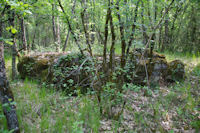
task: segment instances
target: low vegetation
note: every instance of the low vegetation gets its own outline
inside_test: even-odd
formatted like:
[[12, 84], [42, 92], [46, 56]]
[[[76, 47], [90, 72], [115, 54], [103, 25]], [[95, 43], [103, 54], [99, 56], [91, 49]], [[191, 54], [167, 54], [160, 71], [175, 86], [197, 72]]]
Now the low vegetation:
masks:
[[36, 133], [40, 132], [53, 133], [57, 132], [62, 133], [94, 133], [115, 132], [130, 133], [134, 132], [155, 133], [176, 133], [180, 132], [187, 133], [196, 133], [200, 132], [200, 31], [200, 23], [199, 0], [0, 0], [0, 112], [0, 133], [21, 133], [25, 132]]
[[[124, 87], [122, 92], [116, 95], [113, 95], [115, 91], [115, 84], [107, 84], [103, 92], [102, 99], [102, 103], [103, 115], [101, 115], [99, 108], [99, 103], [94, 91], [90, 91], [85, 94], [77, 93], [77, 96], [73, 96], [67, 95], [64, 91], [60, 90], [61, 91], [55, 90], [52, 86], [47, 88], [45, 83], [41, 84], [38, 84], [39, 81], [29, 79], [21, 80], [19, 79], [15, 81], [11, 82], [11, 86], [14, 94], [15, 94], [15, 101], [17, 105], [17, 113], [22, 131], [27, 132], [110, 132], [153, 132], [157, 131], [164, 132], [198, 132], [200, 126], [199, 105], [200, 101], [199, 97], [200, 91], [199, 65], [194, 65], [193, 71], [186, 71], [186, 77], [185, 81], [179, 82], [165, 86], [157, 86], [150, 89], [146, 86], [141, 86], [132, 84], [128, 84]], [[6, 127], [6, 120], [1, 114], [1, 130]], [[7, 67], [9, 71], [7, 71], [9, 76], [10, 68], [10, 60], [6, 57]], [[173, 58], [173, 56], [167, 55], [167, 57]], [[194, 57], [192, 61], [197, 60]], [[186, 70], [189, 66], [186, 65]]]

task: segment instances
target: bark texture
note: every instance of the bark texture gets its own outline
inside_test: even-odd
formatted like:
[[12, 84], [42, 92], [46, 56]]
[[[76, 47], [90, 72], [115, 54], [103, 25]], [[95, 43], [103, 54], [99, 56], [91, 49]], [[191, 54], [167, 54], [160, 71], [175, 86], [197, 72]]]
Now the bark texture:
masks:
[[[10, 88], [9, 83], [6, 76], [5, 66], [4, 55], [4, 46], [2, 41], [0, 41], [0, 98], [1, 102], [3, 105], [3, 111], [5, 116], [7, 120], [7, 123], [8, 129], [13, 131], [13, 133], [20, 133], [18, 119], [17, 120], [16, 110], [15, 110], [16, 108], [14, 104], [13, 105], [14, 99], [12, 92]], [[0, 23], [0, 38], [2, 35], [2, 23]]]
[[24, 21], [24, 18], [22, 18], [21, 21], [21, 25], [22, 39], [24, 51], [28, 50], [27, 49], [27, 44], [26, 33]]

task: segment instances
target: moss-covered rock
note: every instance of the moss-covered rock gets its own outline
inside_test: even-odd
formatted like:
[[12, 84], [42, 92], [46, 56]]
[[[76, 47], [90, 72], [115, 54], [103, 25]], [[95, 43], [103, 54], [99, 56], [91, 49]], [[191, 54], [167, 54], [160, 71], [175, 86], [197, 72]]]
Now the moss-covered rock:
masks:
[[21, 77], [23, 78], [27, 77], [41, 79], [39, 80], [47, 82], [52, 85], [57, 89], [60, 89], [65, 90], [68, 94], [79, 88], [82, 93], [87, 91], [87, 88], [89, 88], [93, 79], [92, 75], [94, 70], [91, 60], [89, 57], [78, 54], [56, 53], [44, 53], [40, 54], [26, 55], [19, 59], [19, 62], [17, 66]]
[[[67, 54], [65, 53], [36, 53], [38, 54], [26, 55], [24, 56], [19, 59], [19, 63], [17, 65], [18, 72], [19, 72], [21, 77], [23, 78], [27, 77], [34, 78], [34, 77], [45, 78], [44, 72], [42, 71], [47, 71], [50, 65], [51, 66], [55, 59], [64, 54]], [[42, 73], [43, 75], [43, 76], [41, 75]]]
[[149, 69], [150, 80], [152, 84], [156, 84], [161, 80], [165, 79], [165, 78], [168, 74], [168, 64], [165, 58], [155, 58], [157, 59], [153, 59], [151, 63], [151, 65]]
[[170, 62], [169, 63], [168, 75], [167, 80], [178, 81], [183, 80], [185, 75], [185, 66], [183, 62], [179, 60], [175, 60]]
[[147, 79], [150, 83], [154, 84], [158, 83], [161, 80], [168, 81], [172, 82], [170, 81], [180, 80], [184, 78], [184, 73], [185, 75], [184, 68], [184, 64], [179, 60], [175, 60], [169, 63], [167, 61], [164, 55], [154, 52], [150, 53], [150, 51], [148, 48], [145, 52], [144, 49], [137, 49], [139, 48], [135, 49], [130, 53], [130, 58], [129, 58], [127, 63], [128, 67], [126, 65], [127, 71], [127, 75], [129, 75], [129, 78], [125, 78], [128, 79], [125, 81], [132, 82], [138, 84], [145, 84], [147, 83]]
[[127, 75], [132, 75], [130, 76], [129, 77], [128, 82], [132, 82], [138, 84], [142, 84], [142, 85], [146, 84], [147, 80], [151, 81], [152, 82], [156, 82], [161, 78], [166, 76], [168, 69], [168, 65], [164, 55], [154, 52], [150, 53], [149, 49], [148, 48], [145, 52], [144, 49], [136, 48], [138, 49], [134, 49], [131, 53], [130, 51], [130, 57], [128, 60], [127, 64], [128, 66]]
[[[95, 82], [99, 82], [95, 78], [95, 73], [94, 75], [95, 68], [92, 60], [86, 55], [84, 56], [80, 54], [56, 53], [44, 53], [40, 54], [28, 55], [21, 57], [17, 66], [20, 74], [23, 79], [27, 76], [32, 78], [36, 77], [43, 81], [46, 81], [55, 87], [55, 88], [64, 90], [68, 93], [74, 92], [74, 90], [80, 89], [80, 92], [86, 92], [87, 88], [91, 88], [91, 84], [95, 84]], [[112, 72], [116, 74], [117, 83], [121, 78], [121, 74], [117, 74], [125, 71], [125, 82], [133, 83], [143, 85], [147, 84], [147, 79], [150, 83], [157, 84], [160, 80], [171, 81], [180, 80], [184, 78], [184, 64], [180, 60], [176, 60], [169, 63], [166, 60], [164, 55], [154, 52], [152, 53], [148, 50], [144, 51], [144, 49], [136, 49], [131, 52], [126, 64], [125, 70], [117, 69], [115, 68]], [[103, 74], [102, 69], [101, 63], [99, 63], [97, 72], [101, 73], [105, 76], [99, 75], [104, 78], [101, 80], [107, 80], [106, 74]], [[120, 58], [115, 56], [115, 67], [120, 66]], [[102, 57], [98, 56], [94, 58], [96, 58], [97, 62], [102, 61]], [[109, 74], [109, 68], [108, 71]]]

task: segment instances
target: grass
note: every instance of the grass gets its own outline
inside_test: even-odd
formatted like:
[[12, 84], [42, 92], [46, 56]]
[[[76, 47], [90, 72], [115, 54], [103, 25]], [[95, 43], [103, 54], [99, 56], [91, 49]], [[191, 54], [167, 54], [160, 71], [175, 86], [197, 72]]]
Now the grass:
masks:
[[195, 73], [193, 74], [200, 77], [200, 63], [198, 63], [194, 68], [192, 72]]
[[170, 61], [178, 59], [182, 61], [187, 65], [188, 65], [193, 68], [195, 66], [199, 63], [200, 63], [200, 52], [199, 54], [185, 53], [176, 53], [167, 51], [163, 53], [161, 53], [165, 55], [167, 60]]
[[[186, 131], [190, 132], [194, 131], [198, 132], [200, 125], [200, 93], [199, 68], [197, 65], [194, 69], [193, 73], [188, 72], [188, 76], [184, 82], [177, 83], [174, 85], [167, 87], [162, 87], [149, 90], [151, 95], [145, 96], [144, 94], [146, 87], [137, 86], [132, 86], [132, 88], [138, 88], [123, 92], [124, 99], [127, 100], [124, 111], [119, 120], [104, 117], [100, 114], [97, 99], [94, 95], [81, 95], [74, 97], [67, 96], [64, 92], [56, 90], [52, 88], [47, 88], [36, 81], [28, 79], [23, 80], [10, 81], [12, 90], [14, 94], [17, 108], [17, 113], [20, 125], [21, 132], [29, 132], [33, 133], [44, 132], [52, 133], [56, 132], [61, 133], [66, 132], [73, 133], [92, 132], [96, 133], [101, 132], [142, 132], [154, 132], [158, 131], [163, 132], [181, 132]], [[165, 54], [168, 60], [180, 59], [185, 61], [185, 60], [193, 62], [199, 62], [199, 57], [188, 57], [175, 55], [169, 54]], [[0, 132], [5, 132], [6, 128], [6, 120], [3, 114], [0, 106]], [[10, 56], [6, 56], [7, 73], [9, 74], [11, 66]], [[103, 105], [107, 106], [113, 101], [106, 101], [106, 98]], [[112, 110], [116, 110], [119, 108], [117, 107]]]
[[[25, 81], [19, 81], [11, 83], [12, 90], [15, 95], [15, 101], [17, 104], [17, 113], [20, 125], [20, 129], [24, 132], [60, 132], [58, 133], [67, 132], [80, 132], [84, 130], [88, 130], [90, 132], [98, 132], [99, 127], [100, 123], [100, 116], [98, 111], [97, 102], [92, 100], [88, 96], [74, 97], [68, 97], [61, 92], [60, 91], [56, 91], [52, 89], [47, 89], [44, 87], [38, 86], [37, 82], [26, 79]], [[5, 125], [6, 121], [4, 117], [0, 122], [4, 124], [0, 126], [2, 130], [6, 127]]]
[[[99, 114], [97, 110], [95, 110], [96, 106], [94, 102], [90, 99], [86, 97], [78, 97], [74, 98], [72, 97], [68, 97], [62, 94], [62, 92], [56, 91], [52, 89], [47, 89], [43, 87], [38, 87], [38, 85], [35, 81], [25, 80], [24, 83], [12, 83], [13, 92], [19, 94], [15, 96], [17, 104], [17, 108], [18, 116], [20, 120], [21, 129], [24, 129], [25, 132], [60, 132], [60, 133], [68, 131], [69, 132], [78, 132], [83, 130], [83, 126], [87, 126], [92, 131], [97, 131], [99, 127], [98, 128], [99, 118]], [[87, 123], [87, 125], [83, 125], [83, 123]]]

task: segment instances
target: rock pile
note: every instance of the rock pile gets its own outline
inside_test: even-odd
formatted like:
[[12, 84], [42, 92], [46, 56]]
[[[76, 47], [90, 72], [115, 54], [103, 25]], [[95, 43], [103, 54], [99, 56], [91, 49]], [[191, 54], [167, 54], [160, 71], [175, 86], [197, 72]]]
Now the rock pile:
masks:
[[[66, 53], [40, 53], [42, 54], [27, 55], [21, 58], [17, 66], [20, 74], [22, 78], [28, 77], [41, 79], [43, 81], [47, 81], [52, 84], [54, 84], [56, 88], [67, 90], [67, 89], [80, 87], [85, 88], [89, 88], [91, 83], [93, 82], [94, 76], [95, 68], [89, 57], [76, 54], [77, 55]], [[184, 78], [184, 64], [179, 60], [175, 60], [168, 63], [164, 55], [154, 52], [152, 53], [148, 50], [144, 51], [143, 49], [134, 49], [130, 54], [125, 67], [126, 75], [125, 81], [131, 83], [137, 84], [144, 85], [149, 81], [151, 83], [157, 83], [162, 80], [169, 82], [174, 82], [172, 81], [180, 80]]]
[[130, 57], [128, 60], [129, 70], [128, 68], [128, 73], [131, 73], [131, 78], [127, 79], [128, 82], [132, 82], [138, 84], [146, 84], [147, 80], [151, 83], [157, 83], [161, 80], [167, 81], [168, 82], [172, 82], [178, 80], [182, 80], [184, 77], [185, 72], [184, 68], [184, 64], [179, 60], [175, 60], [171, 62], [168, 63], [164, 55], [154, 52], [151, 54], [149, 50], [144, 51], [144, 49], [135, 49], [130, 53]]

